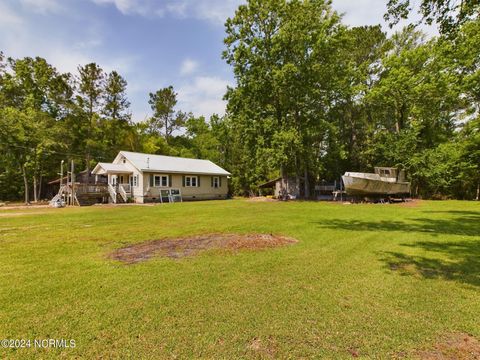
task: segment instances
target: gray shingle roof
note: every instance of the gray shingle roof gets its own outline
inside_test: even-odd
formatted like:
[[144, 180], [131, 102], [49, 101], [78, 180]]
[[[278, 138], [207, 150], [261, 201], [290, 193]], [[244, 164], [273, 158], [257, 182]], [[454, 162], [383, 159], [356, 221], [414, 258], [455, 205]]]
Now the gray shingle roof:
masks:
[[208, 160], [185, 158], [160, 155], [148, 154], [134, 152], [122, 151], [119, 153], [122, 155], [141, 171], [152, 171], [176, 173], [198, 174], [217, 175], [230, 175], [230, 173], [212, 162]]
[[99, 162], [95, 167], [92, 172], [92, 173], [96, 174], [100, 174], [113, 172], [118, 173], [131, 173], [132, 171], [122, 164], [118, 164], [108, 163]]

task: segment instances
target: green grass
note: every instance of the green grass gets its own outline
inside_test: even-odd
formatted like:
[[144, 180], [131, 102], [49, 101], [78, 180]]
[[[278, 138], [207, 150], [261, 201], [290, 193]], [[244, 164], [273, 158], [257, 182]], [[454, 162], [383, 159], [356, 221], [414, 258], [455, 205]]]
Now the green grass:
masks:
[[[152, 206], [94, 207], [56, 209], [0, 210], [0, 338], [21, 339], [63, 338], [76, 340], [75, 349], [0, 349], [0, 358], [68, 357], [205, 358], [350, 358], [352, 350], [367, 358], [390, 358], [400, 353], [413, 355], [416, 349], [431, 346], [440, 335], [460, 331], [480, 338], [480, 204], [473, 202], [422, 202], [416, 208], [393, 205], [349, 205], [309, 202], [254, 202], [235, 200]], [[106, 255], [114, 249], [128, 244], [161, 238], [213, 232], [282, 234], [299, 239], [297, 245], [262, 251], [242, 251], [234, 254], [216, 251], [178, 260], [156, 258], [134, 265], [126, 265], [106, 259]]]

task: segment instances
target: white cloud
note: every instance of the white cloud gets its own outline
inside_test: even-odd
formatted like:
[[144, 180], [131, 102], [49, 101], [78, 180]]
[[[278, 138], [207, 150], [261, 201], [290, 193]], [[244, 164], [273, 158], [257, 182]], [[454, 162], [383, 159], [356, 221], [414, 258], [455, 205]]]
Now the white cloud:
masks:
[[149, 1], [135, 0], [91, 0], [98, 5], [114, 5], [122, 14], [126, 15], [137, 14], [145, 16], [151, 14], [150, 10], [152, 10]]
[[19, 25], [23, 23], [23, 19], [9, 7], [4, 3], [0, 2], [0, 27], [4, 27], [3, 26], [7, 27], [13, 25]]
[[187, 10], [187, 5], [186, 3], [181, 1], [176, 1], [178, 2], [171, 3], [166, 5], [164, 9], [162, 9], [164, 14], [167, 12], [182, 18], [187, 16], [186, 12]]
[[59, 12], [62, 8], [58, 0], [19, 0], [24, 8], [29, 10], [35, 12], [43, 14], [51, 13], [55, 13]]
[[386, 11], [386, 0], [357, 0], [353, 1], [349, 0], [334, 0], [332, 6], [337, 11], [344, 14], [343, 20], [346, 24], [354, 26], [369, 25], [373, 25], [383, 23], [383, 15]]
[[[343, 15], [342, 21], [346, 24], [352, 26], [374, 25], [381, 24], [384, 30], [391, 34], [411, 22], [415, 22], [421, 19], [421, 16], [413, 11], [408, 20], [403, 20], [391, 30], [383, 18], [387, 10], [387, 2], [384, 0], [357, 0], [353, 1], [349, 0], [333, 0], [332, 6], [335, 10]], [[437, 35], [437, 31], [435, 26], [422, 25], [420, 28], [429, 35]]]
[[182, 63], [180, 69], [180, 74], [183, 75], [183, 76], [192, 74], [197, 70], [198, 66], [198, 62], [195, 61], [187, 58]]
[[[170, 16], [180, 18], [192, 18], [206, 21], [218, 25], [223, 25], [227, 18], [233, 16], [238, 6], [246, 2], [246, 0], [132, 0], [89, 0], [98, 5], [114, 5], [123, 15], [139, 15], [147, 17], [161, 17]], [[344, 14], [343, 19], [344, 23], [354, 26], [382, 24], [385, 30], [389, 30], [383, 18], [386, 11], [386, 0], [333, 0], [332, 7], [340, 13]], [[40, 3], [54, 3], [60, 0], [39, 0]], [[412, 20], [419, 20], [418, 14], [412, 14]], [[423, 27], [428, 33], [433, 32], [429, 27]], [[398, 29], [408, 22], [405, 21], [395, 28]], [[34, 2], [37, 0], [20, 0], [27, 2]]]
[[240, 4], [245, 3], [245, 1], [235, 0], [217, 0], [199, 1], [195, 1], [183, 0], [190, 5], [190, 10], [193, 17], [212, 22], [221, 25], [223, 25], [228, 17], [232, 17], [234, 15], [235, 11]]
[[78, 66], [93, 62], [97, 62], [106, 71], [116, 70], [123, 74], [128, 74], [134, 67], [138, 56], [127, 54], [117, 54], [113, 56], [97, 50], [102, 43], [102, 36], [98, 33], [99, 29], [91, 24], [75, 37], [83, 40], [73, 41], [70, 36], [47, 36], [43, 33], [35, 30], [35, 25], [21, 18], [0, 2], [0, 29], [2, 33], [0, 40], [0, 47], [6, 55], [16, 58], [39, 56], [44, 58], [61, 72], [67, 72], [76, 73]]
[[98, 5], [112, 5], [116, 7], [118, 11], [125, 15], [140, 15], [150, 17], [154, 16], [161, 17], [170, 15], [174, 17], [183, 18], [194, 18], [211, 22], [217, 24], [222, 25], [228, 17], [233, 16], [235, 9], [245, 1], [237, 0], [166, 0], [162, 1], [150, 0], [90, 0]]
[[215, 113], [222, 115], [225, 113], [226, 102], [222, 100], [227, 88], [227, 86], [232, 84], [228, 80], [212, 76], [196, 76], [191, 83], [187, 83], [180, 87], [178, 89], [179, 108], [185, 111], [191, 111], [195, 116], [203, 115], [208, 117]]

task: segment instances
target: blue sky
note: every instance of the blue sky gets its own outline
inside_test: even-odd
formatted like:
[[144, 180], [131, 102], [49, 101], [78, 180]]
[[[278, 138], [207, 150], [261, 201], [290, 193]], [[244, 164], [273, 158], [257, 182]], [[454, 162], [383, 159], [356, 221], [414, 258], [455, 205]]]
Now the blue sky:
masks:
[[[148, 93], [172, 84], [178, 93], [179, 102], [178, 108], [199, 115], [223, 114], [225, 105], [222, 99], [226, 86], [233, 83], [231, 68], [220, 58], [223, 47], [224, 28], [223, 24], [226, 18], [233, 15], [235, 8], [243, 1], [235, 0], [0, 0], [0, 50], [11, 57], [41, 56], [61, 71], [75, 73], [78, 65], [94, 61], [107, 71], [116, 70], [128, 80], [128, 91], [133, 119], [137, 121], [142, 120], [150, 114], [148, 103]], [[386, 0], [333, 0], [333, 7], [344, 15], [344, 23], [352, 26], [383, 23]]]

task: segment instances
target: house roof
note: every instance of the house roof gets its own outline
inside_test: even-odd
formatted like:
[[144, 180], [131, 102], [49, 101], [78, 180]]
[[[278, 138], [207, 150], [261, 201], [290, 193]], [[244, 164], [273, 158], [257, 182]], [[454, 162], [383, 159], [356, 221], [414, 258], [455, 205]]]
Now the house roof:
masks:
[[68, 176], [63, 176], [65, 177], [55, 179], [49, 182], [48, 181], [48, 185], [51, 185], [56, 184], [61, 182], [59, 181], [66, 181], [68, 180]]
[[132, 173], [132, 171], [125, 166], [126, 165], [120, 164], [107, 163], [99, 162], [95, 167], [92, 172], [93, 174], [97, 174], [118, 173]]
[[274, 179], [262, 184], [258, 185], [259, 188], [270, 188], [275, 186], [277, 182], [281, 180], [283, 178], [279, 177], [275, 179]]
[[153, 171], [173, 173], [199, 174], [216, 175], [230, 175], [230, 173], [212, 162], [207, 160], [187, 158], [150, 154], [139, 153], [135, 152], [121, 151], [118, 155], [122, 155], [138, 169], [145, 172]]

